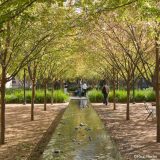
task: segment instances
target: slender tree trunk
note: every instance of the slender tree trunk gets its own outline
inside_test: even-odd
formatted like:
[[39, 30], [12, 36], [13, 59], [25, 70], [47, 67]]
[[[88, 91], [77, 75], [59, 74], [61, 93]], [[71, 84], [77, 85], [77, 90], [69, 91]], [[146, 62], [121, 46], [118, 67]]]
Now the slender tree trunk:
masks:
[[157, 122], [157, 142], [160, 142], [160, 111], [159, 106], [160, 108], [160, 91], [159, 80], [160, 76], [159, 78], [160, 75], [159, 70], [159, 62], [160, 58], [159, 51], [159, 46], [158, 42], [159, 38], [159, 33], [157, 33], [157, 35], [155, 39], [156, 55], [156, 86], [155, 84], [156, 88], [155, 86], [156, 90], [156, 106]]
[[133, 72], [133, 86], [132, 90], [133, 88], [133, 94], [132, 92], [133, 96], [133, 104], [135, 104], [135, 76]]
[[126, 116], [126, 120], [130, 120], [129, 105], [130, 107], [130, 82], [127, 82], [127, 105]]
[[113, 110], [116, 110], [116, 92], [115, 89], [116, 91], [115, 80], [115, 69], [113, 67]]
[[31, 105], [31, 121], [34, 121], [34, 108], [35, 94], [35, 86], [36, 88], [35, 80], [32, 80], [32, 92]]
[[47, 84], [48, 83], [44, 82], [44, 111], [46, 111], [47, 101]]
[[23, 81], [24, 85], [24, 105], [26, 105], [26, 69], [24, 69], [24, 81], [23, 79], [24, 83]]
[[117, 88], [116, 86], [117, 90], [119, 90], [119, 77], [117, 72]]
[[52, 85], [51, 98], [51, 105], [53, 105], [53, 97], [54, 87], [54, 83], [53, 81]]
[[113, 110], [116, 110], [116, 95], [115, 84], [114, 82], [113, 89], [113, 96], [114, 100], [113, 98], [114, 102], [114, 105]]
[[6, 79], [6, 75], [5, 71], [6, 73], [5, 69], [2, 68], [2, 72], [1, 87], [1, 131], [0, 140], [0, 144], [4, 144], [5, 142], [5, 91]]
[[7, 34], [4, 47], [5, 47], [3, 54], [0, 54], [1, 56], [1, 62], [2, 60], [1, 65], [1, 126], [0, 130], [1, 128], [0, 140], [0, 144], [4, 144], [5, 142], [5, 102], [6, 104], [5, 99], [5, 95], [6, 87], [5, 89], [6, 81], [6, 65], [7, 55], [9, 50], [10, 44], [10, 32], [11, 30], [10, 25], [10, 21], [8, 21], [7, 24], [7, 29], [6, 27], [7, 31], [6, 29], [7, 33], [6, 31]]

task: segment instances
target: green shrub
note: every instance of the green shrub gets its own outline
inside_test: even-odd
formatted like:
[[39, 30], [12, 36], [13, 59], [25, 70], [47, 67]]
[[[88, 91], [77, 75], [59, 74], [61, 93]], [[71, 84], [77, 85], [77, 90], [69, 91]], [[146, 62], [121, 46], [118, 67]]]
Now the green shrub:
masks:
[[[24, 99], [23, 101], [24, 96], [23, 89], [7, 89], [6, 94], [6, 102], [9, 103], [23, 103]], [[151, 89], [148, 89], [144, 90], [135, 90], [135, 102], [141, 102], [145, 101], [150, 102], [155, 101], [155, 94], [153, 90]], [[93, 89], [93, 90], [88, 91], [87, 95], [88, 95], [90, 101], [93, 102], [98, 103], [103, 101], [103, 96], [100, 90]], [[55, 92], [54, 90], [53, 99], [54, 103], [61, 103], [67, 101], [69, 96], [65, 94], [62, 90], [56, 90]], [[127, 92], [124, 90], [117, 90], [116, 93], [116, 97], [117, 101], [121, 103], [125, 103], [127, 100]], [[35, 103], [43, 103], [44, 101], [44, 90], [40, 89], [42, 90], [36, 90]], [[31, 90], [26, 90], [26, 101], [27, 103], [31, 103], [31, 98], [32, 94]], [[51, 101], [51, 92], [49, 89], [47, 92], [47, 102], [50, 103]], [[113, 102], [113, 91], [110, 91], [109, 96], [109, 102]], [[132, 103], [133, 97], [132, 92], [131, 90], [131, 94], [130, 99]]]
[[[117, 102], [123, 103], [127, 101], [127, 92], [124, 90], [120, 90], [116, 91], [116, 96]], [[110, 96], [110, 95], [109, 94], [109, 96]], [[113, 98], [112, 97], [112, 99], [113, 99]], [[113, 100], [112, 101], [113, 103]]]
[[32, 92], [31, 91], [27, 91], [26, 94], [26, 102], [29, 103], [31, 102], [31, 98]]
[[156, 97], [155, 92], [151, 91], [150, 90], [147, 94], [146, 99], [147, 102], [152, 102], [156, 100]]
[[[135, 102], [142, 102], [144, 101], [151, 102], [155, 101], [155, 94], [153, 90], [151, 89], [148, 89], [144, 90], [135, 90]], [[94, 103], [95, 102], [102, 102], [103, 100], [103, 96], [101, 92], [101, 90], [96, 90], [94, 89], [88, 92], [88, 94], [89, 100]], [[116, 93], [116, 101], [120, 103], [125, 103], [127, 100], [127, 91], [123, 90], [117, 90]], [[109, 102], [113, 102], [113, 91], [110, 91], [109, 96]], [[131, 90], [130, 95], [130, 100], [132, 103], [133, 97], [132, 91]]]
[[135, 101], [138, 102], [146, 101], [149, 102], [155, 101], [155, 92], [154, 91], [150, 89], [145, 89], [147, 90], [136, 90], [135, 93]]
[[[24, 93], [22, 89], [14, 89], [16, 90], [12, 89], [8, 89], [10, 90], [7, 90], [6, 95], [6, 103], [23, 103], [24, 99]], [[56, 90], [55, 92], [54, 90], [53, 97], [53, 101], [57, 103], [62, 103], [67, 101], [69, 97], [69, 96], [65, 94], [62, 90]], [[35, 99], [35, 103], [43, 103], [44, 101], [44, 90], [36, 90]], [[31, 101], [32, 91], [30, 90], [26, 90], [26, 101], [27, 103], [31, 103]], [[47, 101], [47, 103], [50, 103], [51, 101], [51, 91], [48, 90], [47, 93], [47, 97], [46, 95]]]
[[145, 94], [139, 92], [135, 94], [135, 101], [137, 102], [141, 102], [146, 101], [146, 97]]
[[42, 90], [36, 90], [35, 99], [35, 103], [43, 103], [44, 101], [44, 91]]
[[59, 103], [64, 102], [66, 102], [68, 99], [69, 98], [68, 95], [66, 95], [62, 90], [58, 90], [54, 92], [53, 95], [53, 102]]
[[95, 103], [95, 102], [99, 103], [97, 102], [102, 102], [103, 100], [103, 96], [101, 92], [101, 91], [94, 89], [92, 90], [90, 90], [87, 94], [90, 101], [91, 102]]
[[6, 95], [6, 103], [14, 103], [18, 102], [18, 97], [16, 95], [10, 94], [12, 95]]

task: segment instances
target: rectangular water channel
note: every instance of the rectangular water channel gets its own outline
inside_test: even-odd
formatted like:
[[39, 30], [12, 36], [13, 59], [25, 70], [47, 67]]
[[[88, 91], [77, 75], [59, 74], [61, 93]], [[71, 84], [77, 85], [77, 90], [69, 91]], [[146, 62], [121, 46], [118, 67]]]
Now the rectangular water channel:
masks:
[[41, 160], [122, 160], [122, 159], [114, 143], [105, 129], [103, 124], [97, 114], [91, 106], [87, 107], [83, 107], [82, 104], [82, 100], [71, 100], [69, 106], [66, 110], [62, 118], [46, 148], [40, 159]]

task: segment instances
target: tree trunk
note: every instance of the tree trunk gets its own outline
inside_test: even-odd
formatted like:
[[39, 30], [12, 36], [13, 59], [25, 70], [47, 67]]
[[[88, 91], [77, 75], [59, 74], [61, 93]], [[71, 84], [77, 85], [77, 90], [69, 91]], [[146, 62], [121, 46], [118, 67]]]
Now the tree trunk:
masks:
[[127, 82], [127, 105], [126, 116], [126, 120], [130, 120], [129, 108], [130, 104], [130, 82]]
[[24, 80], [23, 78], [24, 88], [24, 105], [26, 105], [26, 69], [24, 69], [24, 78], [23, 76]]
[[133, 99], [132, 100], [134, 105], [135, 103], [135, 76], [133, 72], [133, 89], [132, 87], [133, 91]]
[[160, 94], [159, 79], [160, 78], [159, 75], [160, 77], [159, 72], [159, 57], [160, 59], [159, 52], [159, 46], [158, 42], [159, 38], [159, 32], [158, 32], [156, 37], [155, 39], [156, 55], [156, 86], [155, 84], [156, 88], [155, 86], [156, 90], [156, 106], [157, 122], [157, 142], [160, 142], [160, 108], [159, 110], [160, 104]]
[[4, 144], [5, 142], [5, 92], [6, 88], [5, 90], [6, 80], [6, 76], [5, 69], [2, 69], [2, 73], [1, 86], [1, 131], [0, 140], [0, 144]]
[[114, 105], [113, 110], [116, 110], [116, 95], [115, 84], [114, 82], [113, 89], [113, 97]]
[[34, 108], [35, 94], [35, 86], [36, 88], [35, 80], [32, 80], [32, 92], [31, 105], [31, 121], [34, 121]]
[[45, 81], [44, 86], [44, 111], [46, 111], [47, 101], [47, 83]]
[[113, 110], [116, 110], [116, 92], [115, 89], [116, 91], [115, 80], [115, 69], [113, 67]]
[[117, 90], [119, 90], [119, 77], [117, 72], [117, 88], [116, 86]]
[[53, 105], [53, 97], [54, 87], [54, 83], [53, 81], [52, 85], [51, 98], [51, 105]]

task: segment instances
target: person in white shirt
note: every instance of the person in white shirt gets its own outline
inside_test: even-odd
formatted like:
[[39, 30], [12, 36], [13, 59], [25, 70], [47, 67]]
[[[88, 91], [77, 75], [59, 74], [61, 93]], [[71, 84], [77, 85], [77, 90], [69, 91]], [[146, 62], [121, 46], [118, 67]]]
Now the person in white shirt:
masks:
[[67, 91], [68, 86], [66, 82], [64, 84], [64, 92], [66, 95]]
[[83, 92], [82, 92], [85, 97], [86, 95], [87, 89], [87, 85], [84, 81], [83, 87], [82, 85]]

